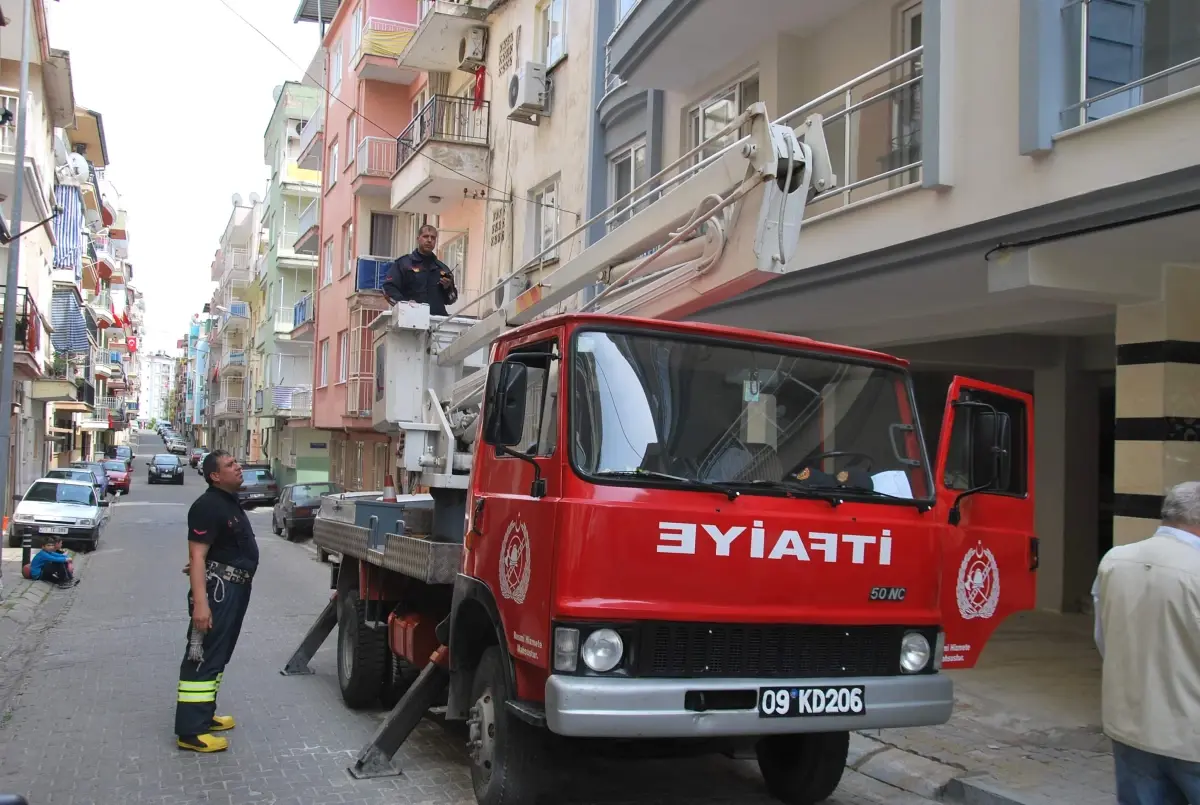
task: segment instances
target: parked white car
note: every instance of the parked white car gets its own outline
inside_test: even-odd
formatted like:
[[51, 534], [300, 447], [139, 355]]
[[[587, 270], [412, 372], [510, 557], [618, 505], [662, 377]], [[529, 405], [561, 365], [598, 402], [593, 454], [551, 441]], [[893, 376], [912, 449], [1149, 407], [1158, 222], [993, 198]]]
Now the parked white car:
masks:
[[84, 551], [94, 550], [99, 543], [103, 526], [107, 518], [108, 501], [101, 499], [95, 485], [87, 482], [60, 478], [42, 478], [31, 484], [16, 507], [10, 532], [10, 547], [20, 547], [25, 536], [31, 536], [35, 548], [41, 546], [42, 538], [52, 536], [60, 539], [69, 547], [77, 546]]

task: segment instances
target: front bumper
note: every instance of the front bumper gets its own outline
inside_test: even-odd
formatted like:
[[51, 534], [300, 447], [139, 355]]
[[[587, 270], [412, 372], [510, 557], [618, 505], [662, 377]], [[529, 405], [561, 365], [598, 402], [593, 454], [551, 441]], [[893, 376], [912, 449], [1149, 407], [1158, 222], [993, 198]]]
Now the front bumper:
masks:
[[40, 540], [51, 537], [67, 542], [90, 541], [97, 530], [98, 526], [81, 527], [77, 526], [57, 526], [67, 528], [67, 534], [41, 534], [40, 529], [48, 526], [46, 524], [38, 524], [14, 523], [12, 527], [14, 535], [20, 539], [31, 537], [35, 546], [39, 545]]
[[[888, 677], [776, 680], [752, 679], [668, 679], [579, 677], [554, 674], [546, 681], [544, 710], [550, 731], [564, 736], [626, 738], [683, 738], [850, 731], [868, 729], [937, 725], [949, 721], [953, 708], [953, 683], [942, 673]], [[851, 685], [865, 686], [866, 712], [860, 715], [830, 715], [789, 718], [761, 718], [755, 709], [694, 711], [684, 708], [685, 695], [690, 691], [716, 691], [749, 690], [757, 693], [760, 687], [841, 687]]]

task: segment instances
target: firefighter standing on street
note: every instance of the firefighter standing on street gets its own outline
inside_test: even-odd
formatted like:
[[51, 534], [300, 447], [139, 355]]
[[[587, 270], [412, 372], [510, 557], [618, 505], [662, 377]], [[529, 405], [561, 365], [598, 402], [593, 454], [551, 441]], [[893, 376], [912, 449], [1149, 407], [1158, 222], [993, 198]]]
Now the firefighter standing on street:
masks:
[[458, 298], [452, 270], [438, 259], [434, 252], [438, 237], [438, 228], [426, 223], [419, 229], [417, 247], [412, 253], [400, 257], [390, 265], [382, 289], [392, 303], [403, 301], [429, 305], [431, 315], [448, 316], [447, 306], [455, 303]]
[[188, 513], [189, 579], [188, 607], [191, 620], [188, 632], [188, 647], [180, 667], [175, 726], [179, 748], [200, 752], [219, 752], [228, 748], [228, 739], [212, 734], [235, 727], [233, 717], [215, 715], [216, 698], [226, 666], [237, 643], [251, 593], [251, 582], [259, 562], [259, 551], [250, 522], [236, 495], [244, 480], [241, 466], [227, 451], [215, 450], [206, 456], [201, 467], [209, 487], [192, 505]]

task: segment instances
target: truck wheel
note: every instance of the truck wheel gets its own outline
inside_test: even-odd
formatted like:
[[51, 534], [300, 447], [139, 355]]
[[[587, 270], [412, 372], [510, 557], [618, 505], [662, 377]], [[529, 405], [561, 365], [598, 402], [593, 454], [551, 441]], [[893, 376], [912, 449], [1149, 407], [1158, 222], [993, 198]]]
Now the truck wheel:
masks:
[[378, 698], [389, 651], [385, 631], [370, 629], [365, 622], [365, 603], [358, 600], [357, 593], [350, 591], [341, 596], [340, 602], [338, 646], [338, 675], [343, 701], [349, 708], [363, 708], [371, 706]]
[[840, 782], [848, 755], [849, 732], [764, 736], [756, 745], [757, 761], [767, 787], [773, 797], [790, 805], [810, 805], [823, 801], [832, 795]]
[[380, 691], [380, 702], [384, 708], [393, 709], [415, 681], [420, 671], [405, 659], [393, 654], [389, 651]]
[[507, 680], [502, 663], [503, 656], [499, 647], [493, 646], [485, 650], [475, 673], [472, 686], [472, 705], [468, 719], [472, 782], [478, 805], [533, 805], [540, 792], [539, 782], [548, 770], [542, 767], [544, 736], [537, 728], [520, 720], [506, 709], [505, 703], [514, 695], [507, 688]]

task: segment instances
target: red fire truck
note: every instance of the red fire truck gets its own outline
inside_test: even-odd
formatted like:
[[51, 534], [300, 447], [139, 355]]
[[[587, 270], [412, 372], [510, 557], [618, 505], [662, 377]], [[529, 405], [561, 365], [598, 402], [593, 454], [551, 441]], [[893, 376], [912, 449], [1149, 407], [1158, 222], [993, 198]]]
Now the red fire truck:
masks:
[[[310, 674], [308, 660], [336, 627], [340, 689], [348, 706], [393, 708], [350, 770], [359, 777], [398, 773], [390, 758], [431, 707], [467, 724], [475, 795], [482, 805], [534, 802], [553, 751], [579, 738], [666, 742], [709, 751], [754, 754], [771, 794], [786, 803], [818, 803], [839, 785], [852, 730], [940, 724], [952, 715], [953, 687], [943, 668], [969, 668], [1006, 615], [1033, 606], [1038, 549], [1033, 532], [1032, 400], [1024, 393], [958, 377], [948, 390], [943, 421], [931, 428], [921, 425], [906, 363], [881, 353], [773, 333], [677, 321], [685, 313], [788, 270], [806, 203], [833, 187], [817, 117], [799, 129], [769, 122], [758, 104], [728, 127], [752, 126], [746, 140], [681, 175], [686, 179], [550, 276], [515, 292], [488, 317], [430, 317], [428, 307], [399, 303], [376, 323], [376, 426], [397, 434], [400, 494], [351, 493], [324, 498], [314, 532], [317, 545], [334, 556], [331, 600], [283, 671]], [[610, 282], [601, 312], [546, 313], [599, 277]]]

